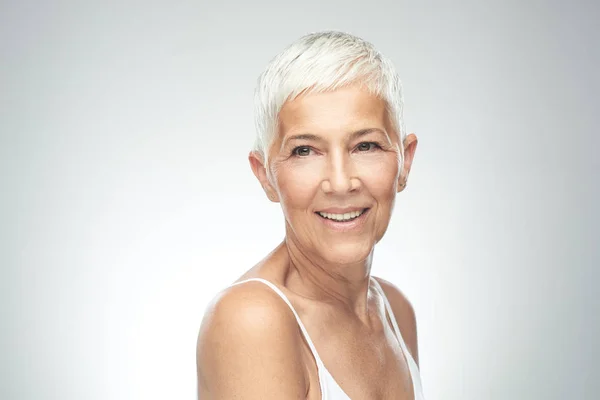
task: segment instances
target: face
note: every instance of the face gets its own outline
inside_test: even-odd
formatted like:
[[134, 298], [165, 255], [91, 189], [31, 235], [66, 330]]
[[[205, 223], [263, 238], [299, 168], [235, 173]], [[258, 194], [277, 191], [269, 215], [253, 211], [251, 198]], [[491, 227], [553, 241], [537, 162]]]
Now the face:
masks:
[[[271, 200], [280, 202], [286, 219], [286, 234], [304, 254], [330, 263], [349, 264], [364, 261], [371, 253], [374, 246], [383, 236], [388, 226], [399, 186], [407, 176], [400, 176], [400, 144], [389, 120], [385, 102], [379, 98], [358, 87], [348, 87], [332, 92], [303, 95], [284, 105], [279, 116], [279, 132], [270, 149], [268, 172], [259, 159], [250, 157], [254, 171]], [[409, 171], [415, 146], [411, 144], [409, 153], [405, 153], [405, 170]]]

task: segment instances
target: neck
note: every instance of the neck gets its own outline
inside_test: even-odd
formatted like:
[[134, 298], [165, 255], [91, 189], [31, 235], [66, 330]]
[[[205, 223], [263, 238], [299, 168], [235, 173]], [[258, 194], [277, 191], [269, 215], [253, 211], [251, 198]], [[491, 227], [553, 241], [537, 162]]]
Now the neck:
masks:
[[288, 275], [286, 280], [289, 288], [304, 297], [342, 307], [351, 311], [362, 319], [367, 317], [367, 299], [373, 251], [371, 251], [366, 259], [346, 264], [334, 263], [305, 250], [294, 239], [288, 235], [280, 247], [289, 267]]

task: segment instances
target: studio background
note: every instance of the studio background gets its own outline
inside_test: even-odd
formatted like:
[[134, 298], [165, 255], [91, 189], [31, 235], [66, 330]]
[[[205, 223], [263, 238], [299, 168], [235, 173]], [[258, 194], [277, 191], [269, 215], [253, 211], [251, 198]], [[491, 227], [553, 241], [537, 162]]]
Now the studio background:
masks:
[[599, 212], [598, 99], [599, 87], [598, 2], [487, 1], [419, 2], [393, 1], [251, 1], [142, 1], [10, 1], [0, 4], [0, 184], [0, 296], [1, 328], [0, 399], [196, 399], [195, 345], [200, 321], [210, 298], [267, 254], [283, 237], [283, 219], [279, 206], [267, 201], [246, 160], [254, 138], [252, 96], [256, 79], [271, 58], [294, 40], [307, 33], [327, 29], [347, 31], [367, 39], [393, 60], [404, 83], [406, 128], [420, 139], [406, 190], [399, 195], [389, 231], [376, 249], [373, 273], [392, 281], [404, 291], [416, 309], [422, 382], [427, 399], [597, 399], [600, 392]]

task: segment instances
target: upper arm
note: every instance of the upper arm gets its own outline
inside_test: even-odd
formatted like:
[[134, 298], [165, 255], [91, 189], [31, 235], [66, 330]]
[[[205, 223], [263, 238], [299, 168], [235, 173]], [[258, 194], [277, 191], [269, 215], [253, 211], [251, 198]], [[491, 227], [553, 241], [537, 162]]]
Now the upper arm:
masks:
[[201, 400], [241, 399], [298, 399], [305, 398], [307, 387], [302, 363], [300, 339], [295, 318], [287, 306], [278, 295], [267, 288], [260, 287], [261, 283], [247, 283], [229, 288], [222, 295], [218, 296], [208, 308], [201, 325], [197, 345], [197, 357], [198, 389]]
[[403, 339], [416, 364], [419, 365], [418, 346], [416, 319], [415, 311], [412, 305], [403, 293], [393, 284], [381, 278], [376, 277], [375, 279], [380, 283], [390, 304]]

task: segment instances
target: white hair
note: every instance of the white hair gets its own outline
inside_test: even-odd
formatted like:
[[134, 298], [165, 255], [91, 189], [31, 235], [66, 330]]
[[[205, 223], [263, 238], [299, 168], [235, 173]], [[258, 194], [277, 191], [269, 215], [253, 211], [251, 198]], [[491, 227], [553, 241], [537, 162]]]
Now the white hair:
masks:
[[397, 73], [390, 60], [385, 57], [370, 43], [351, 34], [333, 31], [325, 31], [305, 35], [286, 48], [270, 62], [259, 78], [254, 97], [255, 109], [256, 138], [253, 149], [262, 156], [266, 166], [268, 162], [268, 151], [278, 129], [278, 115], [285, 102], [305, 93], [332, 91], [352, 84], [359, 83], [365, 86], [367, 90], [385, 101], [391, 122], [399, 137], [402, 157], [402, 144], [406, 135], [403, 118], [402, 85]]

